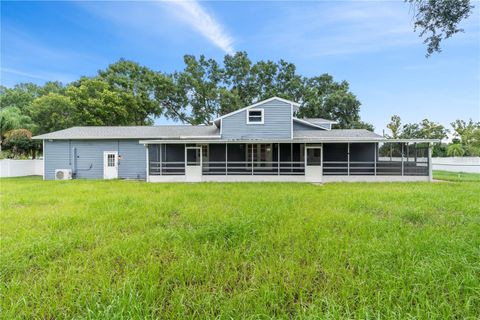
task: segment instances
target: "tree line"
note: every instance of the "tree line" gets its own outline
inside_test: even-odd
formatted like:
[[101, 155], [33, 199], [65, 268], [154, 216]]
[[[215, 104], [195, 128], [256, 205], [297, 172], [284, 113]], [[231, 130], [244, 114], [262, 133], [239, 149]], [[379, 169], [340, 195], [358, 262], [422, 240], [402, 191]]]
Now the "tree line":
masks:
[[452, 133], [452, 139], [450, 143], [437, 143], [433, 145], [432, 155], [440, 157], [449, 156], [480, 156], [480, 122], [474, 122], [471, 118], [467, 121], [458, 119], [451, 123], [452, 130], [446, 128], [442, 125], [431, 121], [426, 118], [419, 123], [410, 123], [402, 125], [400, 116], [394, 114], [387, 126], [391, 133], [386, 136], [395, 139], [412, 139], [416, 138], [431, 139], [439, 139], [443, 140], [447, 138], [449, 133]]
[[[329, 74], [307, 77], [299, 75], [294, 64], [282, 60], [275, 62], [270, 60], [253, 63], [245, 52], [239, 52], [233, 55], [226, 55], [222, 63], [202, 56], [184, 55], [184, 70], [171, 73], [156, 71], [132, 61], [121, 59], [91, 77], [84, 77], [65, 85], [59, 82], [48, 82], [41, 86], [31, 83], [19, 83], [12, 88], [0, 87], [0, 146], [11, 153], [6, 155], [16, 157], [40, 150], [40, 144], [31, 140], [31, 136], [77, 126], [152, 125], [157, 117], [162, 117], [191, 125], [208, 124], [217, 117], [264, 99], [276, 96], [299, 102], [301, 106], [297, 116], [304, 117], [333, 119], [338, 122], [337, 128], [357, 128], [374, 129], [371, 124], [361, 121], [359, 114], [361, 103], [351, 91], [347, 81], [337, 81]], [[439, 145], [434, 148], [434, 155], [447, 155], [449, 147], [455, 155], [460, 155], [459, 144], [465, 155], [478, 155], [478, 123], [456, 120], [454, 128], [455, 136], [454, 147]], [[418, 124], [401, 125], [400, 117], [394, 116], [388, 127], [392, 138], [447, 138], [448, 129], [427, 119]]]
[[12, 88], [0, 87], [0, 138], [3, 146], [13, 148], [22, 139], [26, 141], [31, 134], [41, 134], [76, 126], [152, 125], [155, 118], [162, 117], [191, 125], [208, 124], [217, 117], [264, 99], [277, 96], [302, 103], [298, 116], [327, 118], [337, 120], [340, 128], [367, 128], [373, 130], [373, 126], [360, 120], [360, 103], [356, 96], [351, 92], [347, 81], [335, 81], [330, 74], [307, 77], [298, 74], [295, 64], [284, 61], [260, 61], [253, 63], [245, 52], [239, 52], [233, 55], [226, 55], [222, 63], [202, 56], [184, 55], [184, 70], [171, 73], [156, 71], [132, 61], [122, 59], [112, 64], [92, 77], [83, 77], [66, 85], [59, 82], [48, 82], [41, 86], [31, 83], [19, 83]]

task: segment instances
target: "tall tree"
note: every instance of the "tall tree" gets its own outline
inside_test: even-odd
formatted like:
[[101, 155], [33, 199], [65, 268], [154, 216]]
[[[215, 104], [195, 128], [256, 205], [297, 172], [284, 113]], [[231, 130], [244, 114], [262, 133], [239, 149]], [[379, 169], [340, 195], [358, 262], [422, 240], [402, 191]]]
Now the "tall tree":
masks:
[[69, 97], [58, 93], [48, 93], [50, 94], [35, 99], [29, 107], [29, 113], [31, 116], [33, 122], [37, 124], [36, 133], [41, 134], [68, 128], [79, 124], [75, 123], [73, 119], [79, 119], [80, 117], [77, 112], [73, 103]]
[[420, 126], [420, 130], [422, 138], [431, 139], [446, 139], [448, 134], [449, 130], [447, 129], [442, 125], [438, 123], [436, 123], [427, 119], [425, 119], [421, 121]]
[[238, 52], [233, 55], [226, 55], [224, 58], [224, 81], [233, 95], [237, 95], [238, 99], [233, 99], [233, 103], [238, 100], [241, 103], [232, 107], [226, 106], [222, 106], [222, 114], [224, 114], [235, 110], [242, 106], [246, 106], [252, 104], [258, 96], [257, 82], [252, 72], [252, 61], [248, 58], [248, 54], [245, 52]]
[[[402, 128], [399, 138], [406, 139], [412, 139], [416, 138], [421, 139], [437, 139], [442, 140], [448, 137], [447, 136], [448, 130], [442, 125], [431, 121], [427, 119], [425, 119], [420, 122], [421, 123], [405, 124]], [[433, 156], [445, 156], [446, 152], [446, 146], [440, 143], [435, 143], [433, 146], [433, 150], [432, 152]]]
[[133, 115], [129, 114], [129, 110], [128, 106], [135, 103], [135, 99], [131, 94], [112, 90], [107, 82], [101, 79], [93, 78], [83, 78], [67, 87], [66, 94], [76, 109], [74, 121], [77, 125], [94, 126], [129, 125], [133, 125], [137, 124], [136, 119]]
[[349, 91], [349, 86], [347, 82], [343, 81], [339, 83], [333, 80], [333, 77], [327, 74], [319, 76], [305, 79], [304, 90], [303, 94], [302, 105], [298, 113], [300, 117], [317, 118], [324, 118], [338, 121], [339, 128], [353, 128], [356, 123], [360, 120], [359, 112], [361, 104], [353, 93]]
[[427, 46], [427, 51], [426, 56], [428, 57], [435, 52], [441, 52], [440, 45], [442, 41], [451, 37], [455, 34], [464, 31], [459, 25], [461, 21], [469, 17], [472, 11], [473, 7], [470, 0], [404, 0], [411, 4], [415, 21], [414, 26], [415, 31], [420, 30], [419, 37], [425, 37], [424, 42]]
[[454, 131], [454, 138], [458, 139], [461, 145], [468, 155], [480, 155], [480, 122], [475, 122], [471, 119], [467, 122], [463, 120], [457, 119], [456, 121], [451, 123], [451, 125]]
[[394, 139], [400, 138], [399, 137], [401, 133], [401, 119], [398, 115], [394, 115], [391, 117], [391, 121], [388, 125], [387, 123], [387, 127], [391, 132], [391, 137]]
[[160, 104], [155, 98], [155, 72], [148, 68], [140, 65], [136, 62], [120, 59], [118, 62], [111, 64], [105, 69], [98, 72], [100, 78], [108, 83], [112, 90], [134, 98], [127, 107], [130, 118], [130, 123], [138, 125], [152, 124], [154, 118], [159, 117], [162, 113], [162, 109]]
[[51, 93], [55, 93], [64, 94], [65, 88], [61, 82], [56, 82], [46, 82], [43, 86], [39, 86], [35, 84], [31, 83], [21, 83], [16, 85], [12, 88], [7, 88], [3, 86], [0, 86], [0, 102], [1, 108], [14, 107], [18, 108], [22, 112], [29, 116], [28, 111], [31, 104], [35, 99], [44, 95]]
[[220, 107], [219, 102], [219, 88], [222, 82], [222, 70], [216, 61], [212, 59], [206, 59], [204, 55], [201, 55], [198, 60], [194, 56], [186, 55], [184, 61], [186, 66], [184, 71], [176, 75], [177, 84], [185, 93], [188, 100], [188, 107], [191, 113], [187, 121], [192, 124], [208, 124], [214, 117], [218, 116]]

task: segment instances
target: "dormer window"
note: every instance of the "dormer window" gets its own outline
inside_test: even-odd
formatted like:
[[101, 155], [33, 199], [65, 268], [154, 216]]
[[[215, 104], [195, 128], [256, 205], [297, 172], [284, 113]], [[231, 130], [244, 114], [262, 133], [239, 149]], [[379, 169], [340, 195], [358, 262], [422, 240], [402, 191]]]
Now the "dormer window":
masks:
[[262, 109], [253, 109], [251, 110], [247, 110], [247, 124], [263, 124], [264, 122], [264, 110]]

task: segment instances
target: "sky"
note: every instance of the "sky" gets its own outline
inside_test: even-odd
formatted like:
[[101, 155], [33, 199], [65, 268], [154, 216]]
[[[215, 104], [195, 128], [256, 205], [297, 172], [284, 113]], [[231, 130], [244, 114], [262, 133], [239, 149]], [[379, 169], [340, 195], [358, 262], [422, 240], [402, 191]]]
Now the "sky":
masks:
[[[93, 76], [100, 70], [121, 58], [132, 60], [158, 71], [169, 72], [183, 69], [183, 54], [204, 55], [222, 62], [224, 55], [245, 50], [253, 61], [282, 59], [296, 64], [298, 73], [305, 76], [314, 76], [329, 72], [337, 81], [348, 80], [351, 90], [362, 104], [360, 113], [362, 120], [373, 124], [380, 134], [393, 114], [399, 115], [404, 123], [420, 122], [424, 117], [447, 126], [456, 119], [480, 120], [480, 2], [473, 1], [475, 8], [472, 16], [460, 25], [465, 31], [442, 43], [442, 52], [425, 59], [426, 48], [418, 34], [413, 32], [412, 10], [404, 1], [280, 1], [242, 1], [137, 2], [117, 1], [52, 1], [1, 1], [0, 83], [8, 88], [20, 82], [31, 82], [42, 84], [47, 81], [71, 82], [82, 76]], [[156, 119], [157, 124], [170, 123], [165, 119]]]

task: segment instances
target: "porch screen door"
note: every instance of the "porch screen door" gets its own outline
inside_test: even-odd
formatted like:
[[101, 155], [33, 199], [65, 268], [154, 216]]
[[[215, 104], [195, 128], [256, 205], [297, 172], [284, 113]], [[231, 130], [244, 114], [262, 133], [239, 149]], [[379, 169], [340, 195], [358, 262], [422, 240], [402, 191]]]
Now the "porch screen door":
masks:
[[185, 147], [185, 169], [186, 181], [192, 182], [196, 182], [201, 181], [202, 173], [202, 151], [201, 147]]
[[309, 182], [322, 182], [322, 169], [323, 171], [322, 162], [322, 146], [305, 146], [305, 180]]

